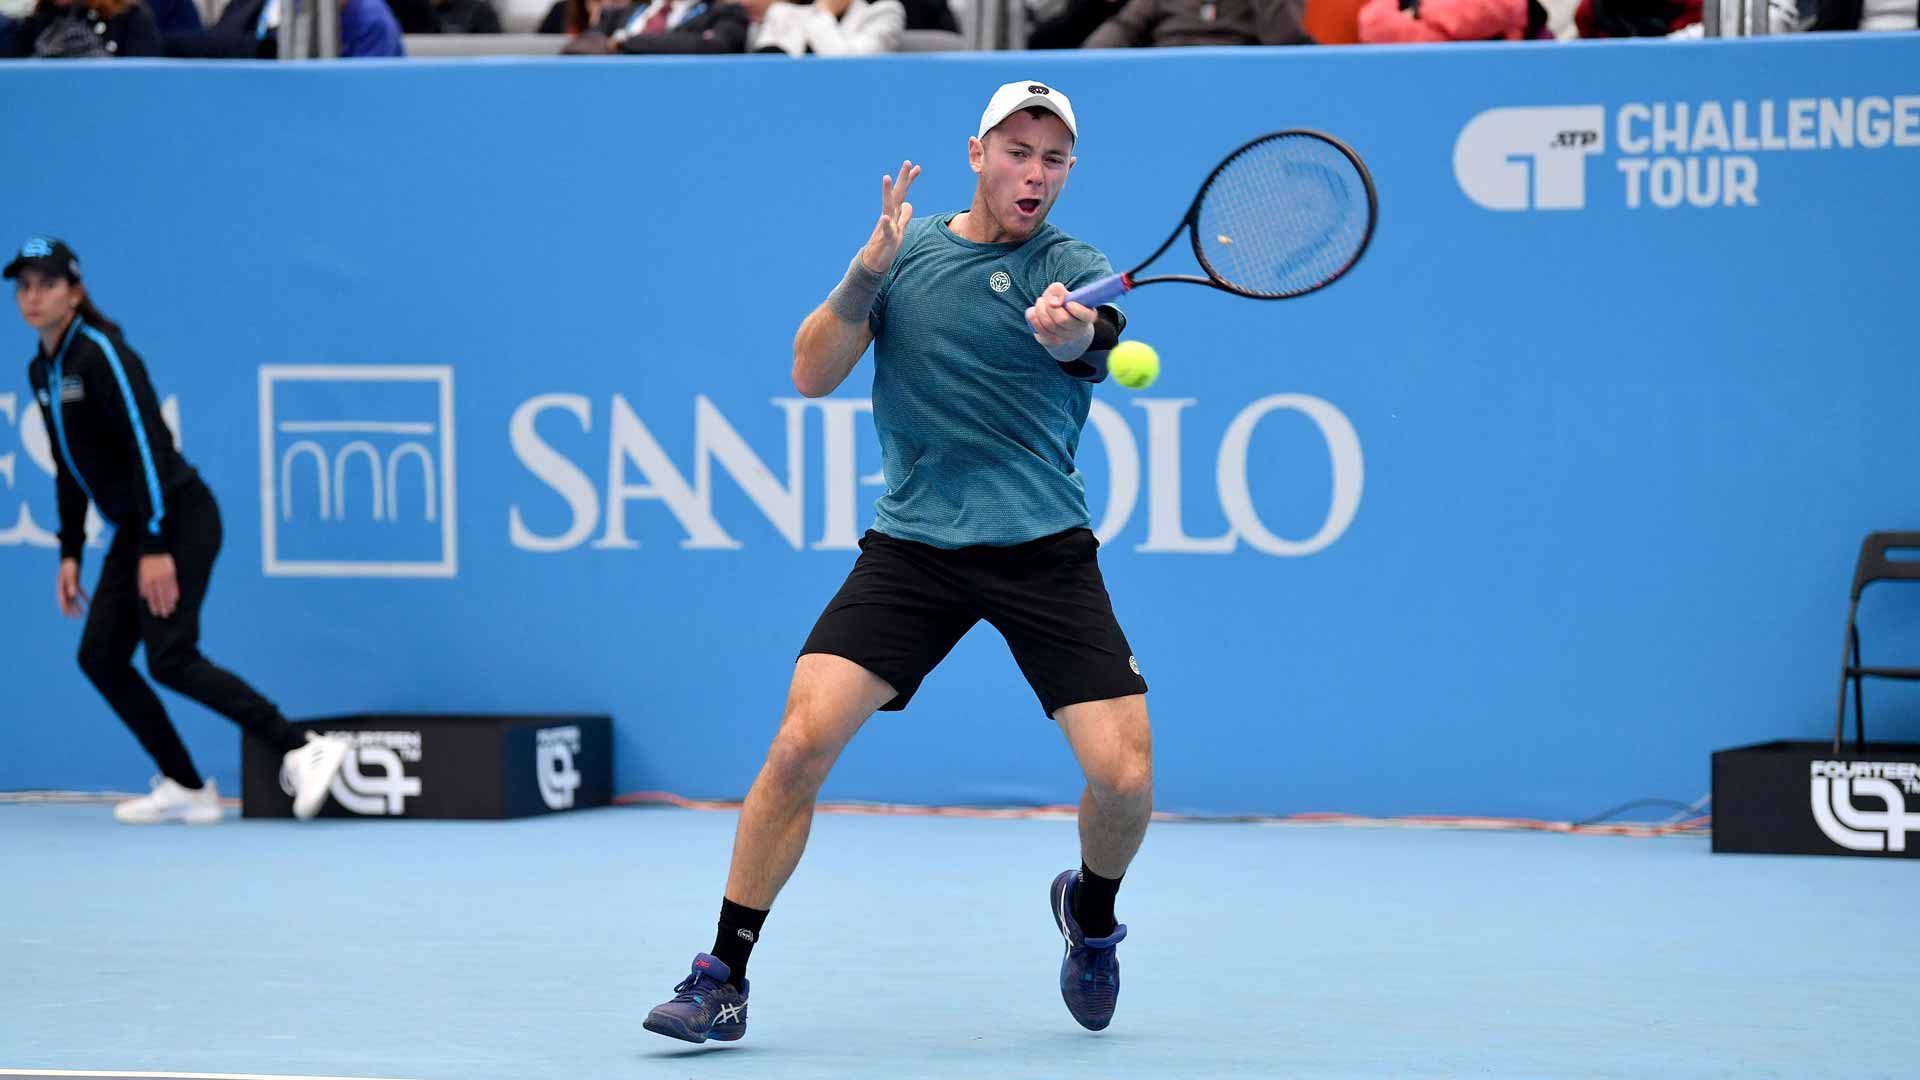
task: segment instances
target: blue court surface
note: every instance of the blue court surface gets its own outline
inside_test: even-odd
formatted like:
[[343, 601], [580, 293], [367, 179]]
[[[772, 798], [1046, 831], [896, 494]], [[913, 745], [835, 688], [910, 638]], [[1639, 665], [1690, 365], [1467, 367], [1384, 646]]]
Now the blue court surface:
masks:
[[730, 812], [622, 808], [502, 823], [230, 821], [210, 828], [116, 826], [104, 805], [0, 805], [0, 1066], [9, 1076], [58, 1072], [537, 1080], [601, 1077], [979, 1078], [1916, 1076], [1920, 1063], [1914, 972], [1920, 968], [1920, 879], [1902, 862], [1710, 855], [1704, 835], [1656, 838], [1327, 826], [1156, 824], [1121, 893], [1123, 994], [1112, 1029], [1088, 1034], [1067, 1016], [1055, 984], [1060, 947], [1044, 899], [1050, 877], [1078, 859], [1072, 821], [825, 815], [753, 958], [749, 1033], [741, 1043], [692, 1046], [645, 1033], [639, 1022], [711, 941], [735, 820]]

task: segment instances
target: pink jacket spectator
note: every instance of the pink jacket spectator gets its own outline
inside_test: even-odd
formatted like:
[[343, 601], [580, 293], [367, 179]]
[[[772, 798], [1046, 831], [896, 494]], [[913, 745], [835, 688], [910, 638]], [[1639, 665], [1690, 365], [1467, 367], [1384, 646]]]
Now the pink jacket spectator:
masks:
[[1368, 0], [1358, 13], [1358, 33], [1362, 43], [1414, 43], [1505, 39], [1518, 40], [1527, 36], [1528, 12], [1526, 0], [1420, 0], [1415, 10], [1402, 10], [1397, 0]]

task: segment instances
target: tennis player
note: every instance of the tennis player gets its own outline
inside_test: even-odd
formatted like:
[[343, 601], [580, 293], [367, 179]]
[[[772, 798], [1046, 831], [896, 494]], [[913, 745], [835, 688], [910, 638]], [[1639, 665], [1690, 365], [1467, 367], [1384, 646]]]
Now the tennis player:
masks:
[[887, 486], [851, 574], [819, 618], [798, 658], [781, 725], [742, 809], [714, 946], [644, 1022], [650, 1031], [693, 1042], [741, 1039], [747, 1020], [747, 963], [772, 903], [802, 857], [819, 789], [845, 745], [875, 710], [903, 710], [924, 678], [976, 622], [984, 619], [1001, 633], [1044, 710], [1063, 731], [1087, 779], [1079, 814], [1080, 866], [1052, 880], [1050, 912], [1065, 942], [1059, 990], [1076, 1021], [1096, 1031], [1111, 1021], [1119, 987], [1116, 947], [1127, 933], [1114, 917], [1115, 894], [1148, 826], [1152, 801], [1151, 741], [1144, 682], [1104, 587], [1075, 452], [1105, 360], [1125, 323], [1117, 309], [1064, 303], [1068, 291], [1113, 273], [1106, 256], [1046, 221], [1074, 166], [1078, 124], [1066, 94], [1041, 82], [1002, 85], [991, 97], [967, 150], [977, 182], [969, 209], [914, 221], [907, 194], [920, 169], [908, 162], [883, 182], [883, 212], [842, 280], [796, 333], [793, 381], [808, 396], [825, 396], [841, 385], [871, 342], [875, 348], [873, 403]]
[[[128, 824], [216, 824], [223, 816], [218, 787], [199, 773], [159, 699], [130, 663], [142, 642], [153, 680], [227, 717], [281, 751], [297, 818], [315, 816], [350, 747], [343, 736], [303, 737], [270, 702], [238, 677], [208, 661], [199, 651], [200, 610], [222, 540], [221, 517], [212, 493], [177, 450], [164, 423], [144, 363], [88, 296], [77, 255], [60, 239], [30, 238], [4, 267], [23, 319], [38, 334], [39, 348], [29, 367], [29, 380], [55, 447], [60, 560], [55, 590], [58, 607], [69, 619], [87, 615], [79, 652], [80, 667], [161, 770], [148, 795], [117, 804], [115, 818]], [[116, 527], [91, 601], [79, 585], [88, 503]]]

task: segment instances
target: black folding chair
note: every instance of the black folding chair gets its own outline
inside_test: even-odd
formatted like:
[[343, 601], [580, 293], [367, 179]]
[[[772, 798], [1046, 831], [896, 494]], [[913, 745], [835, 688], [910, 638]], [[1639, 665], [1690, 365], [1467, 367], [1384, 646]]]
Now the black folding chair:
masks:
[[1876, 532], [1868, 535], [1861, 546], [1851, 593], [1833, 749], [1838, 755], [1843, 739], [1848, 683], [1853, 686], [1856, 724], [1856, 752], [1864, 746], [1864, 726], [1862, 680], [1868, 677], [1920, 681], [1920, 667], [1894, 667], [1862, 666], [1860, 638], [1856, 623], [1857, 610], [1864, 586], [1875, 581], [1920, 581], [1920, 559], [1889, 559], [1888, 551], [1898, 549], [1920, 549], [1920, 532]]

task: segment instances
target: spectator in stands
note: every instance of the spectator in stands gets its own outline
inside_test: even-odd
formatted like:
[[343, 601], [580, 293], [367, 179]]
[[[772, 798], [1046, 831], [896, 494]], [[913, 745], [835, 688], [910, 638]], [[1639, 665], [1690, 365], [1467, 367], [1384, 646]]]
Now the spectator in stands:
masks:
[[795, 57], [810, 54], [833, 56], [880, 54], [897, 51], [906, 25], [907, 12], [901, 0], [814, 0], [809, 5], [778, 0], [768, 5], [751, 39], [754, 52], [781, 52]]
[[208, 34], [196, 0], [143, 0], [151, 11], [161, 31], [164, 55], [200, 55], [205, 50], [199, 45]]
[[[169, 37], [167, 43], [169, 56], [232, 59], [271, 59], [278, 55], [277, 37], [283, 0], [231, 0], [208, 33], [197, 38]], [[340, 55], [344, 58], [405, 56], [401, 27], [385, 0], [340, 0]]]
[[555, 0], [536, 31], [542, 34], [564, 34], [574, 38], [597, 26], [603, 10], [610, 5], [599, 0]]
[[1547, 11], [1535, 0], [1368, 0], [1358, 13], [1358, 31], [1361, 42], [1370, 44], [1533, 39], [1547, 36]]
[[439, 22], [439, 31], [448, 34], [502, 34], [502, 23], [494, 6], [487, 0], [433, 0], [433, 7]]
[[945, 0], [902, 0], [906, 15], [905, 26], [907, 30], [938, 30], [956, 33], [960, 32], [959, 24], [952, 9]]
[[28, 17], [15, 27], [7, 43], [8, 55], [21, 58], [79, 58], [146, 57], [162, 55], [162, 39], [152, 14], [139, 0], [40, 0]]
[[598, 24], [569, 42], [562, 50], [563, 54], [584, 55], [626, 54], [631, 55], [711, 54], [744, 53], [749, 35], [750, 18], [746, 9], [737, 3], [702, 0], [652, 0], [643, 4], [603, 8]]
[[[1131, 0], [1100, 24], [1084, 41], [1083, 48], [1313, 44], [1313, 38], [1303, 29], [1304, 0]], [[1073, 0], [1064, 18], [1073, 19], [1078, 6], [1083, 20], [1088, 7], [1111, 7], [1108, 0]]]
[[1093, 31], [1119, 11], [1123, 0], [1032, 0], [1027, 9], [1029, 28], [1027, 44], [1032, 49], [1066, 49], [1079, 48]]
[[435, 0], [385, 0], [400, 28], [402, 34], [432, 34], [441, 32], [440, 20], [436, 10]]
[[32, 4], [21, 4], [14, 0], [0, 0], [0, 57], [9, 57], [13, 55], [11, 48], [12, 36], [21, 18], [31, 14]]
[[1816, 32], [1849, 30], [1880, 31], [1913, 30], [1920, 26], [1920, 5], [1913, 0], [1817, 0], [1817, 6], [1807, 30]]
[[154, 18], [163, 37], [173, 34], [200, 34], [206, 32], [197, 4], [192, 0], [143, 0]]
[[1575, 14], [1575, 23], [1581, 38], [1657, 37], [1670, 35], [1702, 20], [1702, 0], [1582, 0]]
[[571, 37], [577, 36], [586, 29], [596, 24], [601, 5], [596, 2], [589, 5], [588, 0], [554, 0], [535, 32], [541, 34], [565, 34]]
[[[1802, 29], [1797, 0], [1768, 0], [1768, 33], [1773, 35], [1796, 33]], [[1741, 24], [1744, 14], [1740, 0], [1724, 0], [1721, 7], [1722, 36], [1742, 36]], [[1684, 26], [1668, 35], [1669, 37], [1687, 39], [1705, 37], [1704, 12], [1702, 20]]]

